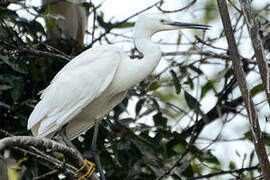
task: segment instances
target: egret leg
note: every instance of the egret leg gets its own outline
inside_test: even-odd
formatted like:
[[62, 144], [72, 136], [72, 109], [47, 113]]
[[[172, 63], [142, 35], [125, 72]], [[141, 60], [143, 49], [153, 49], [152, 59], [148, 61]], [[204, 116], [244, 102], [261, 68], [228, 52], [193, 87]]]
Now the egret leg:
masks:
[[[94, 164], [86, 159], [85, 158], [83, 166], [76, 171], [76, 174], [79, 175], [80, 175], [80, 174], [85, 168], [85, 167], [89, 166], [89, 167], [86, 173], [79, 177], [78, 180], [83, 180], [85, 178], [90, 178], [95, 170], [94, 165]], [[71, 141], [67, 138], [66, 133], [66, 126], [68, 125], [66, 125], [59, 131], [59, 135], [63, 138], [62, 139], [66, 145], [70, 147], [76, 151], [77, 155], [78, 153], [80, 157], [83, 158], [83, 156], [79, 150], [73, 145]]]
[[71, 141], [67, 138], [66, 133], [66, 129], [67, 125], [64, 125], [60, 131], [59, 130], [59, 134], [66, 145], [70, 147], [75, 150], [78, 155], [79, 153], [79, 156], [83, 158], [83, 156], [79, 150], [73, 145]]
[[99, 125], [99, 121], [97, 120], [96, 119], [95, 126], [92, 142], [91, 147], [91, 151], [96, 163], [98, 171], [99, 171], [101, 180], [106, 180], [104, 175], [102, 166], [101, 165], [99, 155], [98, 155], [96, 146], [97, 138], [98, 131]]

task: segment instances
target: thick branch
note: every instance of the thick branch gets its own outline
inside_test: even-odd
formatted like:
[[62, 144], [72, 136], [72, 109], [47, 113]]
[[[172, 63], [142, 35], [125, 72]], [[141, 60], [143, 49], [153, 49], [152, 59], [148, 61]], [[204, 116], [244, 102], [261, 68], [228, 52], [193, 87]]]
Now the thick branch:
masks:
[[[56, 169], [57, 169], [57, 171], [64, 173], [67, 177], [69, 179], [74, 179], [77, 175], [75, 174], [76, 168], [69, 164], [63, 162], [59, 160], [48, 155], [45, 155], [45, 156], [38, 153], [34, 152], [18, 147], [14, 146], [16, 147], [12, 147], [12, 149], [16, 150], [23, 153], [24, 155], [28, 155], [28, 156], [32, 157], [40, 163], [49, 168]], [[30, 149], [32, 149], [31, 147]]]
[[[74, 166], [78, 169], [83, 166], [84, 161], [73, 149], [52, 140], [45, 138], [38, 137], [24, 136], [15, 136], [11, 137], [7, 137], [0, 140], [0, 152], [4, 150], [5, 149], [13, 147], [13, 146], [26, 147], [32, 146], [44, 149], [49, 149], [53, 151], [62, 153], [71, 161]], [[97, 176], [93, 178], [97, 179]], [[90, 167], [85, 168], [86, 169]]]
[[258, 27], [253, 14], [251, 11], [250, 0], [241, 0], [239, 1], [241, 5], [241, 6], [249, 33], [253, 47], [258, 65], [265, 92], [266, 92], [268, 103], [270, 106], [270, 78], [269, 80], [270, 73], [265, 56], [262, 41], [259, 34]]
[[14, 146], [24, 146], [22, 147], [32, 146], [41, 148], [50, 149], [53, 151], [56, 151], [62, 153], [70, 160], [74, 162], [74, 166], [79, 168], [80, 167], [83, 165], [83, 159], [77, 155], [75, 151], [72, 149], [62, 144], [56, 142], [52, 140], [45, 138], [38, 137], [22, 136], [15, 136], [11, 137], [7, 137], [3, 139], [0, 140], [0, 151], [2, 151], [7, 148]]
[[235, 73], [240, 89], [245, 105], [248, 115], [250, 122], [251, 131], [253, 136], [253, 141], [255, 148], [255, 150], [257, 154], [263, 174], [265, 179], [270, 179], [270, 167], [263, 140], [256, 111], [254, 103], [252, 99], [252, 97], [247, 87], [245, 76], [245, 75], [241, 66], [240, 56], [239, 56], [236, 44], [228, 10], [226, 1], [222, 0], [217, 0], [222, 21], [224, 27], [224, 31], [226, 36], [229, 48], [229, 54], [231, 57]]

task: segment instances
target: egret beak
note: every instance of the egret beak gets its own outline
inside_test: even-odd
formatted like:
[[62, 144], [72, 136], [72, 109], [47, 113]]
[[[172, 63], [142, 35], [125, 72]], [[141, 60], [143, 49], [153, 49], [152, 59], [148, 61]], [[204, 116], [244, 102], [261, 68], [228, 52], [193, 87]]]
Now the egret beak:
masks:
[[168, 23], [170, 24], [168, 25], [177, 26], [181, 28], [190, 29], [199, 29], [206, 30], [210, 29], [211, 26], [207, 25], [197, 24], [188, 23], [178, 22], [170, 22], [172, 23]]

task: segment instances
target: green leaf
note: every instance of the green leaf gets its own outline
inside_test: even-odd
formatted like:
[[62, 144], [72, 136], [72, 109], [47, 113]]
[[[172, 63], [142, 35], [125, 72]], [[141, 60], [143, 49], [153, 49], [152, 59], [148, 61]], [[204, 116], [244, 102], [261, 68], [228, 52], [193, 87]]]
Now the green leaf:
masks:
[[47, 27], [49, 28], [53, 28], [55, 25], [55, 19], [51, 18], [47, 18], [46, 21]]
[[155, 81], [152, 83], [151, 84], [149, 88], [149, 91], [153, 91], [159, 88], [160, 87], [158, 82], [156, 81]]
[[178, 141], [177, 142], [186, 146], [188, 143], [186, 141], [185, 137], [180, 134], [176, 132], [173, 132], [173, 134], [174, 138]]
[[190, 63], [189, 68], [200, 75], [204, 73], [200, 70], [200, 69], [196, 67], [192, 64], [191, 65]]
[[251, 91], [250, 92], [252, 96], [254, 96], [263, 91], [263, 84], [259, 84], [255, 86], [251, 89]]
[[14, 103], [18, 101], [21, 96], [23, 92], [24, 86], [24, 81], [22, 77], [18, 77], [14, 75], [10, 74], [2, 74], [0, 77], [0, 82], [2, 82], [4, 84], [10, 84], [8, 85], [12, 88], [11, 91], [11, 97]]
[[17, 18], [18, 16], [16, 12], [5, 7], [0, 7], [0, 17], [1, 19], [8, 18]]
[[18, 101], [21, 96], [23, 92], [24, 86], [24, 81], [21, 77], [17, 77], [11, 84], [12, 84], [12, 87], [11, 96], [14, 103], [17, 102], [18, 102]]
[[7, 30], [1, 26], [0, 27], [0, 40], [7, 40], [9, 38], [9, 34]]
[[250, 154], [249, 166], [252, 166], [252, 164], [254, 160], [254, 158], [255, 154], [254, 149]]
[[233, 170], [237, 167], [236, 166], [234, 162], [232, 161], [230, 161], [229, 166], [230, 169]]
[[159, 112], [153, 116], [154, 121], [156, 126], [161, 126], [166, 127], [167, 125], [167, 118], [163, 116], [164, 115], [160, 112]]
[[22, 62], [22, 61], [14, 59], [15, 58], [8, 58], [10, 57], [0, 55], [0, 60], [1, 60], [6, 64], [12, 68], [14, 70], [20, 73], [26, 74], [28, 73], [27, 68], [27, 66], [23, 63]]
[[244, 137], [250, 140], [253, 140], [251, 138], [252, 136], [251, 131], [246, 131], [248, 132], [244, 133]]
[[199, 98], [203, 98], [209, 90], [214, 89], [214, 87], [211, 81], [208, 81], [202, 88], [201, 93], [201, 97]]
[[198, 164], [194, 162], [192, 162], [191, 166], [193, 170], [197, 172], [197, 173], [201, 173], [203, 168]]
[[193, 110], [203, 118], [204, 122], [208, 123], [209, 121], [209, 120], [208, 116], [204, 114], [202, 110], [200, 108], [200, 103], [192, 96], [187, 92], [185, 90], [184, 95], [185, 99], [189, 108]]
[[215, 8], [216, 10], [217, 8], [216, 1], [214, 0], [210, 0], [205, 4], [205, 8], [204, 9], [206, 10], [203, 18], [205, 24], [206, 23], [207, 23], [214, 19], [216, 19], [217, 15]]
[[45, 32], [43, 26], [38, 22], [34, 20], [33, 21], [29, 21], [29, 25], [31, 26], [29, 26], [31, 29], [30, 33], [36, 34], [34, 33], [38, 32], [41, 32], [45, 34]]
[[101, 15], [97, 15], [97, 21], [101, 27], [102, 27], [106, 30], [109, 31], [114, 28], [114, 24], [113, 24], [110, 22], [105, 22], [103, 18], [103, 14], [101, 12]]
[[188, 93], [189, 92], [184, 91], [184, 96], [188, 106], [190, 107], [188, 108], [195, 110], [199, 110], [200, 108], [200, 103], [192, 96]]
[[156, 127], [160, 126], [165, 127], [167, 126], [167, 118], [163, 117], [161, 112], [158, 112], [157, 114], [153, 116], [154, 122]]
[[190, 76], [188, 76], [187, 83], [188, 85], [189, 83], [190, 88], [193, 89], [194, 89], [194, 85], [193, 81]]
[[15, 23], [19, 26], [21, 27], [21, 32], [29, 33], [30, 34], [34, 37], [36, 38], [36, 33], [39, 32], [45, 33], [43, 26], [38, 22], [34, 20], [32, 21], [30, 21], [24, 18], [17, 18]]
[[182, 154], [185, 150], [186, 146], [182, 144], [178, 144], [172, 147], [172, 149], [173, 151], [179, 154]]
[[135, 24], [136, 23], [131, 23], [127, 22], [116, 26], [116, 28], [129, 28], [134, 26]]
[[81, 5], [84, 7], [86, 12], [88, 13], [91, 11], [89, 11], [91, 7], [96, 8], [92, 6], [94, 5], [93, 4], [88, 2], [83, 2]]
[[181, 86], [176, 74], [172, 69], [170, 72], [172, 76], [174, 85], [175, 87], [176, 92], [178, 95], [181, 91]]
[[137, 103], [135, 108], [136, 116], [139, 114], [142, 108], [145, 101], [145, 99], [140, 99]]
[[39, 75], [39, 71], [35, 64], [31, 61], [30, 60], [29, 64], [28, 68], [29, 66], [29, 70], [31, 74], [33, 79], [38, 80], [40, 78]]
[[201, 157], [200, 160], [204, 162], [211, 163], [211, 164], [220, 165], [220, 163], [217, 158], [212, 155], [208, 154], [205, 156], [204, 154], [204, 157]]
[[135, 122], [135, 120], [131, 118], [123, 118], [125, 119], [118, 120], [118, 123], [126, 127], [129, 127], [129, 124]]
[[194, 177], [193, 172], [194, 174], [192, 167], [189, 165], [182, 173], [182, 175], [188, 178]]

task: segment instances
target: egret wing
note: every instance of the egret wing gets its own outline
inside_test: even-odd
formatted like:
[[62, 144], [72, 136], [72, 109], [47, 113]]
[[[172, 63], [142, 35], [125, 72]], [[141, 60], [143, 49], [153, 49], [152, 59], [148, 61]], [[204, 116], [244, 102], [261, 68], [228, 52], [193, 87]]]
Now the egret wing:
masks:
[[110, 48], [102, 52], [95, 51], [93, 55], [93, 51], [84, 52], [69, 63], [58, 73], [47, 88], [43, 92], [41, 96], [41, 101], [37, 104], [28, 121], [28, 129], [32, 129], [34, 135], [46, 136], [51, 133], [57, 130], [70, 121], [75, 116], [95, 98], [103, 93], [111, 83], [116, 72], [121, 59], [121, 53]]

